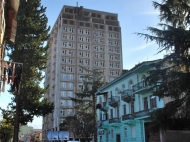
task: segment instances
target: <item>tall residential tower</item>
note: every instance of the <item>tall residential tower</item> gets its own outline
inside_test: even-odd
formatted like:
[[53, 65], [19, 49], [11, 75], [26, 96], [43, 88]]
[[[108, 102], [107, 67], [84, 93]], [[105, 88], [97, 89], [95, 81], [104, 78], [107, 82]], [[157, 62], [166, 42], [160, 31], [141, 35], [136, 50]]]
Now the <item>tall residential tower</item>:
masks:
[[92, 70], [93, 69], [101, 69], [104, 73], [104, 81], [109, 82], [121, 75], [122, 71], [122, 53], [121, 34], [121, 30], [117, 14], [94, 10], [88, 9], [81, 7], [63, 6], [61, 11], [50, 34], [49, 43], [50, 47], [48, 53], [49, 51], [48, 66], [46, 72], [45, 85], [49, 85], [49, 92], [44, 96], [50, 100], [48, 101], [54, 102], [55, 106], [54, 112], [48, 115], [43, 118], [43, 131], [44, 135], [47, 131], [59, 131], [59, 124], [63, 121], [65, 117], [70, 116], [74, 114], [73, 103], [68, 97], [75, 97], [75, 93], [79, 90], [83, 88], [82, 80], [81, 76], [87, 73], [79, 66], [82, 66]]

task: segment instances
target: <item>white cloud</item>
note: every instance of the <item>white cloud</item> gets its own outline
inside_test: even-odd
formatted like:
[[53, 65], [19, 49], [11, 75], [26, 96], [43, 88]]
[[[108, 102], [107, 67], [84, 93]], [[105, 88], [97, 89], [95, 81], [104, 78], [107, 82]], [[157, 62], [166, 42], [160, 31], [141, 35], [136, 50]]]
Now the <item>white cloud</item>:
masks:
[[129, 49], [131, 50], [129, 51], [137, 51], [142, 50], [147, 48], [155, 42], [148, 42], [150, 43], [145, 43], [137, 47]]
[[148, 12], [143, 12], [140, 14], [149, 15], [159, 15], [161, 13], [158, 11], [150, 11]]

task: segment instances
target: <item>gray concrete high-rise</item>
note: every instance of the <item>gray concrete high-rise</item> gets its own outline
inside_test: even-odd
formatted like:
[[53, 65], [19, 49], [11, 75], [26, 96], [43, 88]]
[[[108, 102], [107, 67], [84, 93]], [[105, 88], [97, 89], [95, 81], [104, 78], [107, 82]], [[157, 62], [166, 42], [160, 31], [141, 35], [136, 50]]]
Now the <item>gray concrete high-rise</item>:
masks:
[[92, 70], [93, 69], [101, 69], [104, 73], [104, 77], [103, 79], [107, 82], [109, 82], [121, 75], [123, 66], [122, 59], [121, 28], [118, 19], [118, 14], [100, 11], [88, 9], [81, 7], [63, 6], [63, 7], [54, 25], [50, 34], [49, 43], [50, 47], [48, 51], [49, 56], [48, 59], [48, 66], [46, 72], [45, 85], [49, 85], [49, 92], [45, 96], [49, 101], [54, 102], [55, 106], [54, 112], [48, 115], [43, 118], [43, 136], [49, 131], [59, 131], [59, 124], [63, 121], [65, 117], [74, 115], [73, 103], [70, 99], [70, 97], [75, 97], [75, 93], [79, 90], [83, 88], [82, 80], [81, 76], [87, 73], [79, 66], [82, 66]]

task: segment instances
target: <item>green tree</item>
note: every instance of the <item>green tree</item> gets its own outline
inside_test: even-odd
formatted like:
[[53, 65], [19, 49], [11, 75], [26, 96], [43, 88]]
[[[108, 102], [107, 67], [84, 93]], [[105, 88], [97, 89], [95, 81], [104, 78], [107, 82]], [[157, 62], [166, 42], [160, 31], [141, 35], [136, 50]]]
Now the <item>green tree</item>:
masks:
[[[145, 37], [148, 42], [154, 41], [159, 45], [158, 52], [159, 53], [167, 50], [167, 54], [164, 59], [160, 62], [154, 65], [154, 70], [150, 71], [150, 78], [149, 76], [150, 83], [157, 84], [157, 82], [161, 82], [161, 84], [156, 86], [153, 95], [163, 98], [169, 97], [172, 100], [164, 106], [166, 107], [157, 110], [152, 114], [154, 117], [155, 126], [159, 126], [163, 129], [184, 129], [184, 126], [190, 128], [189, 122], [190, 122], [190, 89], [190, 75], [189, 71], [190, 59], [189, 55], [190, 41], [190, 34], [189, 30], [190, 18], [190, 12], [189, 10], [190, 0], [162, 0], [163, 3], [153, 2], [154, 7], [160, 10], [160, 14], [159, 16], [161, 23], [158, 24], [161, 28], [148, 27], [147, 30], [151, 32], [151, 34], [137, 33], [137, 35]], [[176, 123], [180, 125], [172, 125]], [[183, 126], [181, 122], [185, 123]]]
[[[17, 32], [16, 37], [14, 43], [7, 43], [6, 48], [8, 51], [8, 56], [11, 62], [23, 63], [22, 69], [22, 73], [21, 84], [18, 92], [13, 91], [11, 87], [10, 91], [13, 95], [12, 100], [9, 105], [10, 108], [15, 111], [16, 107], [16, 103], [19, 107], [19, 123], [25, 125], [29, 122], [33, 121], [34, 116], [43, 116], [53, 111], [54, 105], [47, 100], [43, 95], [46, 93], [48, 88], [43, 88], [40, 84], [43, 80], [44, 76], [43, 73], [43, 69], [45, 69], [47, 65], [47, 55], [48, 45], [44, 43], [48, 40], [50, 27], [47, 27], [48, 20], [45, 14], [46, 9], [41, 4], [40, 0], [30, 0], [26, 2], [26, 0], [20, 0], [20, 4], [19, 9], [17, 16]], [[15, 103], [17, 99], [20, 102]]]
[[14, 130], [14, 128], [12, 124], [7, 122], [6, 118], [5, 120], [4, 118], [0, 123], [0, 139], [2, 142], [6, 142], [10, 141], [13, 136]]
[[90, 70], [83, 67], [82, 67], [85, 72], [87, 72], [87, 74], [83, 76], [82, 75], [83, 83], [83, 88], [76, 93], [76, 98], [71, 98], [75, 103], [76, 104], [75, 108], [76, 114], [76, 116], [78, 120], [81, 124], [80, 127], [82, 127], [82, 131], [80, 128], [79, 130], [77, 134], [77, 135], [86, 139], [86, 140], [90, 140], [88, 139], [93, 136], [94, 138], [94, 142], [97, 142], [97, 136], [96, 117], [96, 98], [95, 94], [100, 87], [106, 83], [103, 80], [103, 73], [102, 71], [98, 69], [94, 69]]

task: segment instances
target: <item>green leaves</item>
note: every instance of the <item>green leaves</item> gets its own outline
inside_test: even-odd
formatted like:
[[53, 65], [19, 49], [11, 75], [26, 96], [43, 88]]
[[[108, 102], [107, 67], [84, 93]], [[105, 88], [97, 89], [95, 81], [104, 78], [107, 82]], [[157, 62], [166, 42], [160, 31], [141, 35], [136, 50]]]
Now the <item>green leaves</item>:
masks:
[[[49, 37], [49, 32], [50, 28], [46, 25], [48, 20], [45, 14], [46, 9], [41, 5], [40, 0], [35, 0], [29, 1], [21, 0], [19, 10], [17, 16], [17, 33], [15, 43], [7, 43], [6, 47], [7, 47], [9, 53], [9, 57], [11, 61], [23, 63], [23, 69], [22, 80], [20, 90], [20, 103], [18, 104], [20, 109], [20, 123], [25, 124], [32, 121], [34, 116], [44, 116], [49, 113], [53, 111], [54, 106], [53, 103], [48, 102], [47, 99], [43, 98], [44, 94], [47, 92], [47, 88], [40, 86], [41, 81], [43, 81], [44, 75], [42, 70], [46, 68], [47, 64], [47, 55], [48, 45], [45, 45]], [[10, 104], [11, 109], [15, 112], [15, 97], [13, 93], [13, 98]]]
[[[136, 34], [145, 38], [147, 42], [151, 41], [155, 41], [158, 46], [158, 53], [165, 51], [168, 53], [163, 60], [153, 66], [153, 70], [149, 72], [149, 82], [153, 84], [160, 84], [155, 86], [155, 90], [153, 93], [154, 96], [158, 96], [160, 99], [164, 99], [166, 102], [165, 107], [157, 110], [153, 112], [154, 124], [157, 128], [161, 127], [160, 128], [165, 130], [174, 128], [174, 121], [177, 122], [179, 118], [187, 121], [187, 127], [190, 127], [189, 123], [190, 113], [189, 109], [190, 103], [189, 99], [190, 93], [190, 79], [190, 71], [189, 73], [190, 66], [190, 62], [189, 58], [190, 54], [190, 33], [188, 28], [190, 24], [189, 20], [190, 10], [190, 0], [165, 0], [161, 3], [153, 2], [153, 6], [161, 11], [159, 16], [161, 23], [159, 23], [160, 28], [148, 27], [147, 30], [152, 34], [136, 33]], [[182, 126], [178, 129], [183, 129]], [[169, 102], [166, 101], [169, 100]]]

